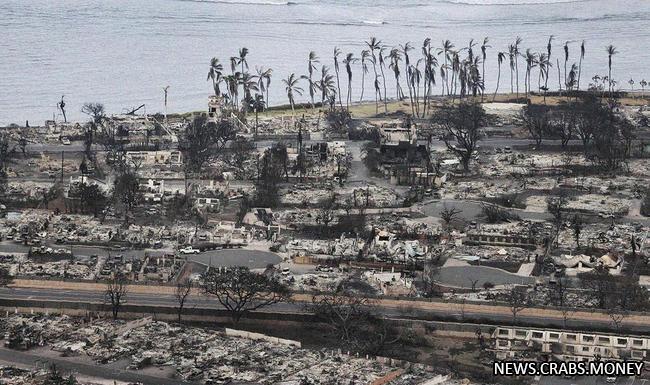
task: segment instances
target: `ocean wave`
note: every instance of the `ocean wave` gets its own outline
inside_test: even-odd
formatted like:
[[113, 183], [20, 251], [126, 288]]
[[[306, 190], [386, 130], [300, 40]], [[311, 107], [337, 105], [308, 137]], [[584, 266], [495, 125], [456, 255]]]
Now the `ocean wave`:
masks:
[[385, 21], [381, 20], [363, 20], [360, 22], [364, 24], [375, 25], [382, 25], [389, 24]]
[[193, 2], [205, 3], [226, 4], [251, 5], [258, 5], [279, 6], [296, 5], [299, 3], [292, 1], [286, 1], [264, 0], [180, 0], [178, 1]]
[[543, 5], [552, 4], [575, 3], [590, 1], [591, 0], [439, 0], [440, 3], [444, 3], [462, 5], [489, 6], [505, 6], [528, 5]]

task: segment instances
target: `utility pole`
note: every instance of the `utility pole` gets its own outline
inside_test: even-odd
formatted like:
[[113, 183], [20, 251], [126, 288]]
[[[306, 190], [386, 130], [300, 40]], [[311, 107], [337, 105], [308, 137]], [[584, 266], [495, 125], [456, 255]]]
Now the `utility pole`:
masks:
[[61, 153], [61, 182], [63, 185], [64, 169], [64, 150], [62, 150]]

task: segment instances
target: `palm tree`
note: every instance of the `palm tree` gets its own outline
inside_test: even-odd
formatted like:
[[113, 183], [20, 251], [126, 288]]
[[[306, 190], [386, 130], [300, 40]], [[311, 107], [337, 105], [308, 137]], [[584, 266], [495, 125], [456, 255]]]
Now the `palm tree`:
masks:
[[236, 107], [238, 103], [238, 92], [240, 73], [236, 72], [235, 74], [224, 77], [224, 80], [227, 86], [228, 98], [229, 96], [231, 106]]
[[321, 90], [321, 102], [324, 106], [325, 101], [329, 99], [331, 95], [336, 94], [336, 87], [333, 76], [329, 72], [328, 68], [326, 66], [322, 66], [321, 71], [321, 79], [317, 83], [318, 88]]
[[271, 80], [272, 73], [272, 69], [268, 68], [267, 70], [262, 67], [256, 67], [257, 74], [258, 88], [260, 92], [264, 94], [266, 91], [266, 96], [264, 100], [268, 109], [268, 96], [269, 88]]
[[642, 98], [646, 97], [645, 96], [645, 88], [648, 84], [648, 82], [644, 79], [642, 79], [639, 84], [642, 88]]
[[[544, 103], [546, 103], [546, 97], [548, 89], [547, 84], [546, 86], [548, 80], [550, 68], [552, 68], [552, 64], [549, 59], [547, 53], [541, 53], [538, 58], [538, 62], [540, 69], [539, 68], [538, 87], [538, 92], [544, 90]], [[545, 81], [544, 86], [541, 86], [541, 80], [543, 77]]]
[[257, 76], [248, 74], [247, 72], [242, 74], [239, 80], [241, 85], [244, 92], [244, 100], [248, 101], [247, 103], [243, 103], [243, 107], [242, 109], [244, 113], [246, 113], [252, 99], [251, 91], [259, 91], [257, 84], [257, 79], [256, 81]]
[[296, 77], [295, 73], [291, 73], [287, 79], [282, 79], [285, 86], [285, 90], [292, 110], [292, 115], [295, 124], [295, 103], [294, 94], [302, 95], [303, 89], [298, 86], [299, 77]]
[[[379, 77], [376, 72], [376, 69], [375, 71], [375, 77], [374, 84], [375, 92], [376, 110], [376, 114], [378, 114], [378, 101], [382, 98]], [[376, 60], [375, 58], [371, 58], [370, 60], [373, 65], [373, 68], [376, 68]]]
[[510, 76], [511, 94], [514, 93], [514, 80], [513, 78], [515, 66], [515, 48], [513, 44], [510, 44], [508, 48], [509, 63], [510, 71]]
[[545, 79], [548, 73], [548, 57], [546, 53], [540, 53], [538, 59], [539, 68], [538, 79], [538, 92], [541, 92], [542, 88], [541, 84], [541, 80], [544, 78]]
[[254, 111], [255, 115], [255, 128], [254, 137], [257, 138], [258, 128], [258, 113], [263, 111], [266, 107], [266, 103], [264, 99], [263, 95], [258, 93], [255, 96], [251, 101], [251, 103], [250, 108]]
[[451, 82], [453, 87], [452, 94], [452, 103], [455, 98], [457, 89], [457, 84], [460, 71], [461, 67], [461, 63], [459, 53], [459, 51], [451, 51], [452, 59], [451, 57], [452, 80]]
[[216, 57], [213, 57], [210, 62], [210, 66], [209, 71], [207, 75], [207, 80], [212, 80], [213, 86], [214, 91], [216, 96], [221, 96], [219, 84], [223, 81], [222, 74], [223, 70], [223, 66]]
[[577, 82], [577, 86], [578, 92], [580, 89], [580, 82], [581, 74], [582, 62], [584, 58], [585, 54], [585, 41], [583, 40], [580, 48], [581, 52], [579, 62], [578, 75]]
[[611, 98], [612, 90], [612, 82], [613, 82], [611, 74], [612, 62], [612, 56], [618, 53], [618, 52], [614, 46], [610, 44], [610, 45], [606, 47], [606, 49], [608, 56], [608, 72], [609, 88], [610, 96]]
[[378, 104], [377, 102], [378, 98], [378, 94], [381, 98], [381, 92], [379, 86], [378, 88], [379, 82], [379, 76], [376, 69], [377, 61], [377, 57], [375, 51], [377, 50], [381, 50], [381, 41], [377, 40], [375, 37], [371, 37], [368, 41], [365, 42], [369, 49], [371, 56], [369, 59], [372, 64], [375, 77], [374, 82], [376, 97], [375, 96], [376, 102], [376, 109], [378, 114]]
[[436, 83], [435, 78], [436, 68], [438, 64], [436, 57], [432, 54], [431, 39], [426, 37], [423, 44], [422, 51], [424, 59], [424, 104], [422, 114], [423, 118], [426, 114], [427, 109], [429, 106], [429, 101], [432, 90]]
[[[438, 52], [438, 54], [443, 53], [445, 71], [447, 70], [447, 58], [449, 53], [454, 47], [453, 42], [452, 44], [450, 40], [446, 40], [442, 42], [442, 47]], [[449, 95], [449, 84], [447, 74], [445, 73], [445, 76], [444, 81], [446, 85], [447, 89], [447, 95]]]
[[405, 75], [407, 87], [409, 91], [410, 102], [413, 114], [414, 113], [413, 106], [413, 95], [411, 87], [409, 78], [410, 74], [409, 68], [410, 66], [410, 62], [409, 51], [413, 49], [413, 48], [410, 42], [406, 42], [404, 45], [400, 45], [401, 50], [404, 58], [405, 64], [405, 68], [406, 70]]
[[249, 51], [246, 47], [244, 47], [239, 50], [239, 58], [238, 60], [241, 65], [241, 69], [243, 74], [245, 71], [245, 69], [248, 69], [248, 65], [246, 57]]
[[308, 58], [308, 72], [309, 90], [312, 108], [314, 108], [314, 95], [316, 87], [312, 79], [313, 72], [316, 68], [316, 63], [319, 63], [319, 59], [314, 51], [310, 51]]
[[506, 57], [506, 53], [502, 52], [498, 52], [497, 56], [498, 62], [498, 71], [497, 82], [493, 98], [493, 102], [494, 102], [498, 91], [500, 81], [501, 65], [505, 59]]
[[[550, 35], [547, 45], [547, 60], [548, 66], [547, 70], [551, 67], [552, 42], [554, 37], [554, 35]], [[548, 71], [547, 71], [547, 75], [545, 78], [545, 85], [544, 83], [545, 93], [548, 91], [548, 80], [549, 76], [548, 75]]]
[[[487, 48], [491, 48], [491, 46], [487, 44], [489, 40], [489, 37], [485, 37], [481, 46], [482, 60], [482, 76], [484, 83], [485, 81], [485, 65], [487, 54], [486, 55]], [[482, 101], [484, 100], [484, 94], [482, 94], [481, 102]]]
[[393, 48], [390, 52], [389, 56], [390, 60], [389, 69], [392, 69], [393, 71], [396, 82], [396, 95], [399, 100], [403, 100], [403, 92], [401, 88], [400, 81], [401, 72], [400, 70], [399, 63], [402, 59], [400, 50], [397, 48]]
[[526, 98], [528, 100], [528, 95], [530, 91], [530, 85], [531, 71], [537, 64], [537, 55], [529, 49], [527, 49], [524, 57], [526, 62], [525, 86]]
[[384, 54], [386, 47], [382, 45], [379, 49], [379, 53], [378, 57], [379, 61], [379, 65], [381, 73], [382, 80], [384, 93], [383, 99], [384, 101], [385, 111], [387, 114], [387, 100], [386, 79], [384, 70], [385, 64], [385, 60], [386, 56]]
[[417, 61], [416, 65], [411, 65], [410, 70], [410, 76], [411, 86], [414, 91], [415, 107], [415, 111], [416, 115], [419, 115], [419, 91], [421, 79], [421, 72], [419, 68], [420, 62], [421, 64], [422, 59]]
[[351, 67], [353, 63], [357, 62], [357, 59], [355, 58], [353, 53], [348, 53], [343, 61], [345, 65], [348, 79], [347, 93], [346, 104], [348, 110], [349, 110], [349, 106], [352, 102], [351, 89], [352, 91], [352, 67]]
[[371, 57], [370, 52], [371, 51], [366, 50], [362, 50], [361, 55], [362, 77], [361, 92], [360, 99], [360, 103], [363, 99], [364, 92], [365, 86], [365, 76], [368, 72], [368, 68], [367, 63], [368, 59]]
[[567, 80], [566, 86], [568, 91], [573, 91], [574, 87], [578, 86], [577, 85], [577, 79], [578, 67], [576, 63], [573, 63], [570, 69]]
[[516, 79], [516, 83], [517, 101], [519, 97], [519, 91], [518, 72], [518, 57], [520, 54], [519, 50], [519, 46], [523, 40], [522, 39], [522, 38], [518, 36], [515, 41], [514, 46], [515, 65]]
[[563, 48], [564, 48], [564, 55], [565, 53], [564, 60], [564, 80], [565, 86], [568, 90], [569, 87], [567, 85], [567, 63], [569, 58], [569, 54], [568, 41], [566, 41]]
[[341, 53], [341, 50], [336, 47], [335, 46], [333, 55], [334, 59], [334, 65], [336, 77], [337, 87], [338, 94], [340, 107], [343, 108], [342, 104], [340, 87], [339, 74], [339, 65], [338, 58]]
[[231, 57], [230, 56], [230, 60], [231, 74], [233, 75], [235, 74], [238, 63], [238, 57], [233, 57], [235, 56]]
[[634, 98], [634, 83], [635, 83], [633, 79], [631, 79], [628, 81], [628, 85], [629, 83], [631, 87], [631, 90], [633, 98]]

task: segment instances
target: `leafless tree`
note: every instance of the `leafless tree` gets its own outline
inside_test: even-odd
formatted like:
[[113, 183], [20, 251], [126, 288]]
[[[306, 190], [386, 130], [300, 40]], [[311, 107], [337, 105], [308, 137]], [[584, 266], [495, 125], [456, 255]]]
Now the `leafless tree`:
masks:
[[617, 332], [620, 332], [622, 326], [625, 318], [627, 318], [628, 314], [626, 310], [613, 306], [607, 308], [607, 313], [616, 329]]
[[352, 342], [355, 337], [354, 333], [361, 323], [365, 322], [370, 316], [370, 307], [372, 303], [370, 299], [347, 292], [338, 288], [327, 293], [320, 295], [313, 295], [311, 304], [307, 306], [307, 309], [315, 314], [327, 323], [334, 331], [337, 336], [344, 342]]
[[345, 289], [346, 285], [342, 284], [325, 293], [314, 295], [310, 304], [306, 305], [306, 309], [312, 313], [332, 330], [333, 334], [344, 346], [363, 351], [377, 353], [385, 347], [397, 341], [400, 337], [399, 333], [395, 333], [385, 320], [373, 313], [372, 308], [375, 302], [366, 297]]
[[521, 117], [525, 127], [535, 141], [537, 148], [541, 145], [543, 139], [550, 131], [551, 125], [549, 108], [544, 105], [527, 105], [522, 112]]
[[84, 103], [81, 109], [81, 112], [87, 115], [92, 118], [93, 123], [100, 124], [105, 117], [105, 109], [103, 103]]
[[119, 312], [125, 302], [128, 293], [127, 280], [125, 276], [119, 272], [115, 272], [112, 278], [106, 282], [105, 297], [105, 301], [108, 302], [111, 307], [113, 318], [115, 320], [117, 319]]
[[233, 324], [238, 323], [242, 317], [250, 312], [281, 302], [287, 302], [291, 300], [291, 294], [288, 287], [280, 282], [276, 278], [252, 272], [247, 267], [235, 267], [221, 270], [211, 269], [202, 275], [204, 293], [216, 297], [218, 301], [230, 314]]
[[179, 324], [182, 323], [182, 316], [185, 304], [192, 290], [193, 284], [190, 279], [185, 278], [177, 281], [176, 285], [174, 295], [178, 305], [177, 311], [178, 321]]
[[563, 327], [566, 328], [568, 327], [568, 323], [571, 318], [571, 316], [574, 312], [575, 311], [568, 307], [564, 307], [560, 309], [563, 319]]
[[586, 289], [586, 293], [595, 306], [602, 309], [606, 309], [611, 302], [611, 296], [617, 292], [617, 277], [612, 276], [609, 271], [605, 266], [599, 265], [590, 271], [578, 274], [578, 278], [580, 279], [581, 286]]
[[325, 235], [329, 234], [329, 224], [335, 219], [335, 215], [337, 207], [337, 194], [332, 192], [329, 196], [323, 199], [319, 202], [319, 210], [316, 219], [317, 223], [322, 224], [324, 228]]
[[554, 285], [551, 286], [549, 293], [549, 302], [553, 305], [559, 307], [563, 307], [566, 305], [568, 289], [568, 282], [566, 278], [559, 278]]
[[581, 216], [577, 214], [575, 215], [574, 215], [571, 221], [571, 224], [576, 245], [577, 249], [580, 249], [580, 237], [584, 226], [584, 222]]
[[455, 207], [449, 207], [445, 204], [442, 209], [440, 213], [440, 216], [444, 223], [445, 224], [445, 228], [449, 229], [452, 223], [458, 219], [459, 214], [461, 214], [463, 210], [458, 209]]
[[440, 270], [439, 266], [433, 262], [429, 262], [424, 265], [422, 276], [422, 282], [423, 286], [422, 290], [425, 296], [429, 297], [434, 296], [437, 292], [437, 287], [435, 283], [436, 277]]
[[550, 196], [546, 198], [547, 208], [548, 212], [552, 215], [553, 219], [554, 231], [553, 243], [557, 242], [562, 225], [565, 219], [564, 215], [568, 204], [568, 198], [565, 193], [561, 193], [555, 196]]

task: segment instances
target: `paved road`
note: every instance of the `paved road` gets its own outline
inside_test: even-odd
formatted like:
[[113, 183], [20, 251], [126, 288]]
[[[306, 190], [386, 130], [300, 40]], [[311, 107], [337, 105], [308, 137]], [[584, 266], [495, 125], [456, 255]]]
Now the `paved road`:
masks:
[[[269, 252], [255, 250], [241, 249], [226, 249], [222, 250], [216, 250], [206, 251], [196, 255], [187, 256], [189, 260], [216, 267], [219, 266], [246, 266], [252, 269], [264, 268], [269, 264], [276, 264], [281, 262], [281, 258], [276, 254]], [[144, 249], [140, 250], [128, 249], [123, 251], [113, 250], [101, 247], [65, 245], [55, 245], [48, 245], [56, 250], [60, 248], [70, 250], [76, 256], [86, 257], [94, 255], [100, 256], [117, 255], [123, 255], [128, 258], [139, 258], [144, 255], [155, 256], [160, 256], [174, 253], [173, 249]], [[30, 247], [13, 241], [4, 241], [0, 243], [0, 254], [27, 253]]]
[[[509, 307], [487, 304], [453, 303], [437, 301], [423, 301], [382, 299], [377, 301], [377, 309], [380, 314], [392, 318], [413, 318], [425, 320], [453, 317], [461, 321], [466, 319], [481, 320], [486, 323], [508, 323], [512, 321], [512, 314]], [[69, 282], [70, 289], [52, 289], [50, 283], [45, 281], [42, 287], [22, 287], [0, 288], [0, 298], [85, 303], [103, 303], [103, 286], [97, 285], [95, 291], [80, 288], [82, 284]], [[141, 286], [130, 286], [127, 303], [131, 305], [177, 307], [177, 302], [173, 295], [173, 287]], [[563, 314], [559, 311], [550, 309], [528, 308], [519, 313], [518, 322], [545, 327], [553, 323], [558, 326], [562, 325]], [[569, 313], [568, 327], [576, 329], [598, 327], [603, 328], [612, 327], [611, 319], [605, 314], [586, 311]], [[312, 300], [309, 294], [296, 294], [292, 303], [276, 304], [264, 310], [268, 312], [293, 313], [305, 313], [304, 305]], [[631, 315], [625, 319], [624, 325], [641, 333], [650, 332], [650, 315]], [[187, 308], [221, 309], [221, 307], [215, 299], [199, 294], [190, 297]]]
[[34, 354], [12, 350], [0, 347], [0, 360], [23, 366], [35, 366], [48, 367], [52, 364], [56, 364], [57, 368], [66, 373], [70, 372], [87, 376], [133, 383], [139, 383], [155, 385], [177, 385], [181, 384], [196, 385], [200, 384], [193, 382], [188, 382], [177, 379], [171, 379], [151, 376], [133, 371], [113, 368], [97, 365], [80, 363], [65, 359], [59, 358], [44, 357]]

